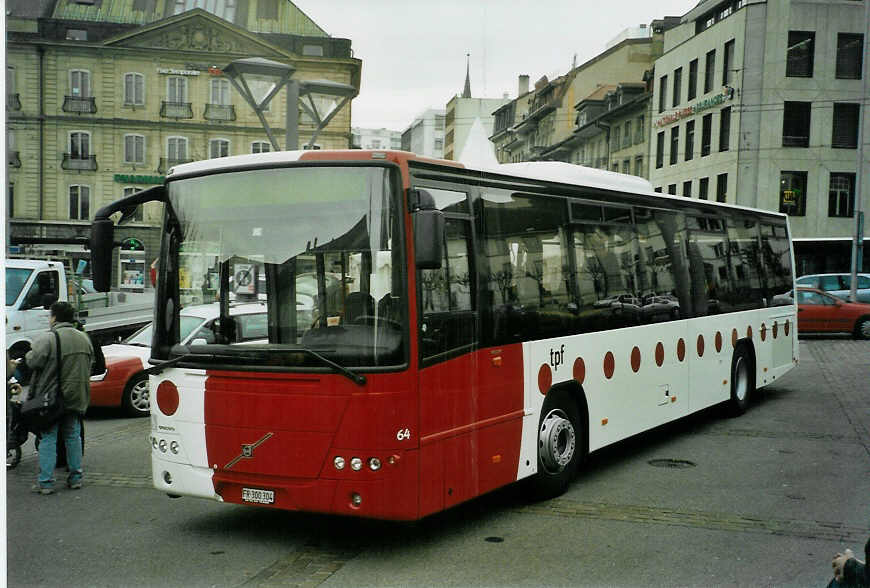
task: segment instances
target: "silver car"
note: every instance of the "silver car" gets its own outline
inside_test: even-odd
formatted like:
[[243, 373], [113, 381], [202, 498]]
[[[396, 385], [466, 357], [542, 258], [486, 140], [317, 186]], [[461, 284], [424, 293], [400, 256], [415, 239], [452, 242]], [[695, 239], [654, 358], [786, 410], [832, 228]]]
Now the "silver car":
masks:
[[[832, 273], [828, 274], [815, 274], [802, 276], [796, 279], [797, 286], [804, 286], [816, 288], [827, 292], [844, 300], [847, 300], [850, 294], [851, 280], [850, 274], [846, 273]], [[870, 303], [870, 274], [863, 273], [859, 273], [857, 277], [857, 302]]]

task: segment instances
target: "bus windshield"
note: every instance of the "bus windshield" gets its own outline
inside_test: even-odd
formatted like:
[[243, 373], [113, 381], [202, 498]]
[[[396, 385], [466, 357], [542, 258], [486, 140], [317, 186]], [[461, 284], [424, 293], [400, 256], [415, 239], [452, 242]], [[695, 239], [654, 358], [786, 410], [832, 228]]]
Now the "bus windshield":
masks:
[[[406, 331], [400, 206], [389, 167], [302, 166], [238, 171], [170, 181], [167, 235], [163, 242], [170, 260], [160, 272], [169, 285], [168, 296], [175, 296], [171, 285], [177, 281], [177, 303], [162, 302], [165, 312], [177, 314], [180, 309], [219, 302], [220, 312], [213, 344], [226, 346], [219, 351], [223, 361], [232, 363], [235, 352], [240, 363], [258, 363], [293, 367], [319, 365], [318, 354], [341, 366], [356, 367], [396, 365], [404, 362]], [[231, 308], [241, 303], [261, 304], [268, 323], [259, 338], [245, 336], [244, 327]], [[162, 333], [169, 345], [180, 343], [177, 328]]]

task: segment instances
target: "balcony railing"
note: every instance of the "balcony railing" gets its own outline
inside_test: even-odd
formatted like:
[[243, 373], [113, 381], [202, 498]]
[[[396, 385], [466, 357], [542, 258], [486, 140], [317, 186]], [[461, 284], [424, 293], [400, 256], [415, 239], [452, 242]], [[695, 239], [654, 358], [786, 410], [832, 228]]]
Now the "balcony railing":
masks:
[[97, 110], [94, 97], [65, 96], [64, 102], [62, 107], [62, 111], [82, 114], [83, 113], [96, 113]]
[[193, 113], [192, 104], [188, 102], [176, 102], [162, 101], [161, 103], [160, 116], [166, 118], [172, 118], [176, 119], [187, 118], [193, 118]]
[[208, 120], [227, 121], [236, 121], [236, 115], [233, 105], [205, 104], [204, 118]]
[[90, 155], [86, 156], [74, 155], [67, 153], [63, 153], [62, 169], [68, 170], [91, 171], [96, 171], [97, 169], [96, 155]]
[[158, 169], [159, 174], [164, 174], [173, 166], [185, 163], [189, 163], [193, 161], [192, 159], [181, 159], [167, 158], [161, 157]]
[[6, 95], [6, 106], [7, 110], [14, 111], [21, 111], [21, 105], [19, 93], [12, 93]]
[[7, 159], [9, 167], [21, 168], [21, 163], [19, 153], [19, 151], [7, 151]]

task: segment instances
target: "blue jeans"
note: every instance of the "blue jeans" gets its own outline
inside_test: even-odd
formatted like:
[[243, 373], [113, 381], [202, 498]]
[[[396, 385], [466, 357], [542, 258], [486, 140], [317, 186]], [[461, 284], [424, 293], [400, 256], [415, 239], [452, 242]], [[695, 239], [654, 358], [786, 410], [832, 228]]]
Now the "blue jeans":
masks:
[[82, 465], [82, 449], [80, 415], [76, 413], [65, 413], [58, 422], [40, 433], [39, 450], [39, 461], [40, 469], [38, 479], [39, 485], [43, 487], [52, 487], [54, 482], [54, 471], [57, 459], [57, 452], [58, 432], [61, 431], [65, 446], [69, 471], [68, 483], [80, 482], [83, 476]]

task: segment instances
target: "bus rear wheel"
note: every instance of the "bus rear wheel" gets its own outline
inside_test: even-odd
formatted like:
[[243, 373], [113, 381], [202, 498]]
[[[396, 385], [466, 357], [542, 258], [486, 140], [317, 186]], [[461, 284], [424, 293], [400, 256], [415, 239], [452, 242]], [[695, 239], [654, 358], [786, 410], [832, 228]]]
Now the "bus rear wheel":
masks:
[[537, 456], [538, 460], [538, 472], [532, 480], [532, 495], [534, 499], [541, 500], [558, 496], [564, 493], [576, 472], [584, 446], [579, 413], [575, 402], [565, 391], [551, 390], [547, 395], [542, 408], [537, 438], [538, 446]]
[[739, 345], [735, 350], [732, 358], [731, 375], [731, 393], [729, 401], [729, 412], [734, 416], [739, 416], [745, 412], [755, 388], [755, 376], [754, 363], [750, 351], [746, 345]]

